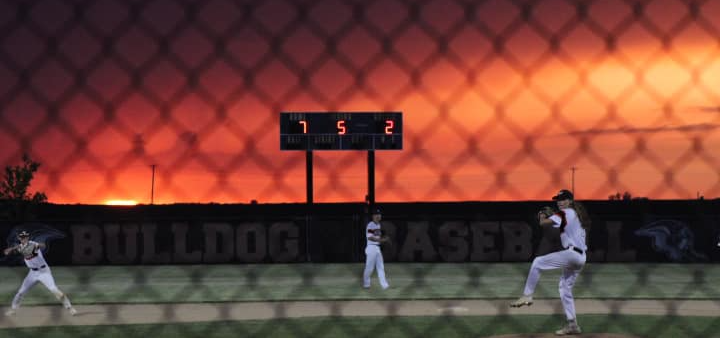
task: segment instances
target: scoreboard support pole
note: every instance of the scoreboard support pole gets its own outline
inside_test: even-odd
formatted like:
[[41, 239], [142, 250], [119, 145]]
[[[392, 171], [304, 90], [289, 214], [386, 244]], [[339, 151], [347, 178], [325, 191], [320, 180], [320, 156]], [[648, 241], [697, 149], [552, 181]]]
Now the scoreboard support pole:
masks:
[[[371, 205], [375, 205], [375, 151], [370, 149], [367, 153], [367, 167], [368, 181], [367, 202]], [[313, 151], [306, 151], [306, 204], [313, 204]]]
[[309, 149], [306, 153], [306, 192], [307, 204], [313, 204], [313, 151]]
[[[313, 151], [309, 149], [306, 153], [306, 195], [308, 207], [313, 204]], [[305, 240], [306, 245], [305, 246], [306, 262], [313, 262], [309, 251], [310, 243], [311, 216], [309, 211], [305, 218], [306, 223]]]
[[371, 207], [375, 204], [375, 151], [369, 149], [367, 159], [368, 181], [368, 191], [367, 195], [368, 201]]

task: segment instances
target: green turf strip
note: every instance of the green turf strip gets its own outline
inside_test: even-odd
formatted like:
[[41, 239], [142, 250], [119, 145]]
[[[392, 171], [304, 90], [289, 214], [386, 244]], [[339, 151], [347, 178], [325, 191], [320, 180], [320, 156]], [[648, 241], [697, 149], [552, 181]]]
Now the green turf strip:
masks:
[[[562, 324], [563, 319], [559, 316], [504, 316], [500, 317], [462, 317], [340, 318], [287, 319], [263, 321], [221, 322], [184, 324], [102, 326], [86, 327], [60, 327], [0, 330], [0, 337], [29, 338], [51, 337], [56, 338], [94, 338], [98, 337], [111, 338], [145, 337], [160, 338], [195, 338], [248, 337], [268, 338], [273, 337], [310, 337], [314, 338], [361, 337], [441, 337], [445, 338], [460, 337], [485, 337], [495, 335], [525, 333], [543, 333], [552, 332]], [[639, 337], [665, 338], [720, 337], [720, 317], [678, 317], [589, 315], [578, 318], [585, 333], [610, 333], [632, 335]]]
[[[367, 292], [360, 289], [363, 264], [318, 264], [146, 266], [64, 267], [53, 267], [52, 271], [60, 288], [69, 294], [75, 304], [108, 303], [148, 303], [294, 300], [369, 299], [476, 299], [515, 298], [522, 290], [529, 264], [487, 264], [477, 263], [455, 264], [412, 264], [390, 263], [385, 267], [392, 288], [383, 292], [377, 288], [377, 279], [373, 276], [374, 289]], [[720, 290], [715, 284], [720, 278], [720, 265], [690, 264], [589, 264], [581, 274], [574, 289], [576, 298], [627, 299], [663, 298], [668, 299], [720, 299]], [[27, 272], [26, 267], [0, 269], [0, 302], [9, 302]], [[557, 298], [558, 270], [543, 274], [535, 298]], [[37, 285], [25, 298], [25, 304], [54, 304], [55, 300], [41, 285]]]

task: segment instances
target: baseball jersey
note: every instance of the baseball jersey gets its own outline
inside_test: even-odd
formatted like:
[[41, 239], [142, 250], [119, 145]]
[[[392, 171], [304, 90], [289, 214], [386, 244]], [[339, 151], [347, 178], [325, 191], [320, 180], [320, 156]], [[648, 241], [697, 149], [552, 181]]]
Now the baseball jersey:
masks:
[[561, 228], [561, 232], [560, 237], [562, 245], [565, 248], [572, 246], [585, 251], [587, 250], [585, 229], [581, 225], [581, 223], [575, 210], [571, 208], [568, 208], [560, 210], [562, 211], [549, 217], [554, 222], [553, 227], [557, 228]]
[[369, 222], [366, 228], [366, 233], [367, 245], [380, 245], [380, 243], [371, 239], [370, 238], [370, 237], [375, 236], [375, 232], [376, 230], [380, 230], [381, 228], [380, 224], [379, 224], [372, 221], [370, 222]]
[[[32, 241], [28, 241], [27, 247], [28, 245], [31, 249], [26, 250], [32, 253], [28, 255], [23, 254], [25, 263], [28, 268], [34, 269], [38, 269], [45, 266], [46, 268], [47, 264], [39, 247], [39, 243]], [[19, 248], [20, 252], [27, 251], [23, 248]]]

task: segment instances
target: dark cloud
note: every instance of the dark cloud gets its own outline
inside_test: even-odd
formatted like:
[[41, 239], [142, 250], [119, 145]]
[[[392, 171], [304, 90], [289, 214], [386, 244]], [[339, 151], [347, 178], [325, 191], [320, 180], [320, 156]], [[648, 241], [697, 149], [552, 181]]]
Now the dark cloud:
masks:
[[705, 112], [713, 112], [720, 113], [720, 106], [700, 106], [702, 107], [698, 107], [698, 110]]
[[593, 135], [614, 134], [643, 134], [679, 131], [680, 132], [710, 131], [718, 128], [720, 125], [708, 123], [701, 123], [699, 124], [692, 124], [676, 126], [646, 127], [639, 127], [625, 126], [617, 128], [595, 129], [582, 130], [569, 132], [567, 135], [574, 136]]

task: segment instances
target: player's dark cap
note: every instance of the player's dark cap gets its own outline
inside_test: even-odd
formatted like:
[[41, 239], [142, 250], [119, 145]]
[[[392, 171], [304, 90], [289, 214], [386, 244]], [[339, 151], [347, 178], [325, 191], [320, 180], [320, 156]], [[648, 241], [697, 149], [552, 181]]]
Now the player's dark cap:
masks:
[[557, 195], [553, 196], [552, 199], [557, 201], [558, 200], [573, 200], [574, 198], [574, 196], [572, 192], [568, 190], [564, 189], [562, 190], [560, 190]]
[[28, 237], [30, 237], [30, 234], [26, 231], [21, 231], [17, 236], [21, 238]]
[[378, 208], [372, 208], [371, 211], [371, 215], [382, 214], [381, 210]]

